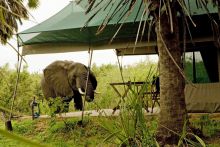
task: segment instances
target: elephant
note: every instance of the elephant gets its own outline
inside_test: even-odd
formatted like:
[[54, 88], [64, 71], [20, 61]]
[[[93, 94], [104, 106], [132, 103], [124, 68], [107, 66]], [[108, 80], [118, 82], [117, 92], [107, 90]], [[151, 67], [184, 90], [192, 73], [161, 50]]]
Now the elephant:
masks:
[[[87, 68], [84, 64], [72, 61], [64, 60], [57, 60], [50, 64], [43, 70], [43, 74], [41, 80], [41, 88], [44, 96], [47, 101], [50, 97], [53, 100], [58, 97], [61, 98], [61, 102], [65, 104], [65, 108], [62, 112], [59, 106], [55, 112], [55, 113], [64, 112], [68, 112], [69, 108], [69, 103], [73, 98], [75, 105], [75, 109], [80, 110], [83, 108], [82, 95], [84, 95], [87, 102], [90, 102], [94, 100], [94, 95], [97, 85], [97, 81], [95, 76], [92, 71]], [[88, 79], [88, 84], [87, 81], [87, 77], [89, 77]], [[49, 106], [51, 106], [50, 104], [49, 102]], [[87, 91], [84, 90], [87, 89]], [[88, 75], [89, 72], [89, 76]]]

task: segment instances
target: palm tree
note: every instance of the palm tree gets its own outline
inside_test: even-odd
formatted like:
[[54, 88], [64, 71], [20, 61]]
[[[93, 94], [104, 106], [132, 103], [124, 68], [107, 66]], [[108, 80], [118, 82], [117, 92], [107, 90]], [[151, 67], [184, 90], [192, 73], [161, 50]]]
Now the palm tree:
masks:
[[[142, 5], [145, 5], [149, 11], [155, 22], [155, 30], [157, 38], [157, 46], [159, 54], [159, 61], [160, 83], [160, 93], [161, 105], [160, 107], [161, 111], [159, 115], [159, 125], [157, 133], [157, 140], [161, 145], [168, 144], [177, 144], [179, 137], [175, 134], [179, 134], [183, 131], [184, 122], [188, 120], [184, 95], [185, 82], [184, 75], [182, 72], [182, 57], [183, 49], [180, 48], [180, 44], [178, 18], [177, 16], [179, 13], [180, 17], [184, 17], [187, 12], [187, 8], [184, 0], [142, 0]], [[121, 0], [118, 4], [130, 6], [126, 13], [120, 14], [126, 17], [132, 11], [133, 7], [138, 0]], [[98, 0], [89, 0], [88, 3], [89, 3], [88, 7], [87, 12], [89, 12], [99, 5], [103, 3]], [[114, 5], [115, 1], [108, 0], [108, 2], [104, 1], [106, 5]], [[202, 0], [197, 0], [195, 1], [206, 5], [208, 1]], [[114, 17], [110, 15], [105, 18], [105, 22], [110, 22], [108, 21]], [[220, 2], [216, 0], [212, 0], [212, 4], [219, 4]], [[106, 25], [104, 24], [99, 31], [102, 31]], [[113, 12], [117, 12], [118, 7], [111, 7], [117, 9]], [[104, 10], [107, 7], [102, 6]], [[79, 0], [80, 2], [84, 0]], [[96, 3], [94, 2], [99, 1]], [[96, 12], [99, 13], [99, 11]], [[94, 15], [91, 16], [94, 17]]]
[[[17, 32], [18, 28], [18, 21], [21, 25], [22, 23], [22, 19], [28, 19], [28, 11], [26, 7], [25, 7], [23, 3], [24, 3], [23, 0], [1, 0], [0, 3], [0, 40], [1, 44], [6, 44], [8, 39], [9, 39]], [[28, 5], [27, 7], [31, 8], [35, 8], [38, 6], [39, 2], [39, 0], [28, 0]]]
[[[170, 131], [171, 130], [179, 134], [181, 133], [185, 120], [187, 117], [186, 106], [184, 96], [184, 87], [185, 85], [183, 77], [180, 73], [181, 61], [181, 57], [182, 53], [180, 47], [179, 32], [176, 7], [178, 3], [175, 1], [167, 1], [168, 4], [163, 5], [169, 5], [171, 13], [169, 16], [165, 13], [157, 12], [155, 13], [156, 21], [157, 44], [159, 55], [159, 61], [160, 83], [161, 88], [160, 93], [161, 100], [160, 101], [161, 106], [160, 107], [161, 110], [159, 116], [159, 124], [157, 136], [157, 141], [161, 144], [167, 143], [170, 144], [176, 144], [180, 138]], [[172, 21], [173, 25], [172, 26], [168, 20]]]

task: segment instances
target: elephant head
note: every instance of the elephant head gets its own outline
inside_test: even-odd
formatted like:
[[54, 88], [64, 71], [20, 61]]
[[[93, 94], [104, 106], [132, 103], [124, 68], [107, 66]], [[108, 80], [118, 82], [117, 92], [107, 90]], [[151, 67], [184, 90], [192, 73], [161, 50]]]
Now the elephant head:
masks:
[[43, 93], [45, 97], [46, 98], [53, 97], [51, 98], [60, 97], [70, 102], [72, 98], [74, 98], [75, 106], [78, 109], [82, 109], [80, 105], [82, 105], [81, 95], [85, 95], [85, 99], [89, 102], [93, 101], [94, 97], [94, 93], [97, 86], [97, 81], [95, 75], [84, 65], [83, 64], [71, 61], [55, 61], [49, 65], [44, 69], [41, 84]]
[[94, 97], [95, 90], [97, 86], [97, 81], [95, 76], [94, 75], [91, 70], [90, 70], [84, 65], [80, 63], [72, 63], [74, 64], [69, 64], [68, 71], [68, 77], [70, 84], [71, 85], [73, 90], [78, 90], [81, 95], [85, 95], [85, 97], [86, 101], [90, 102], [93, 101]]

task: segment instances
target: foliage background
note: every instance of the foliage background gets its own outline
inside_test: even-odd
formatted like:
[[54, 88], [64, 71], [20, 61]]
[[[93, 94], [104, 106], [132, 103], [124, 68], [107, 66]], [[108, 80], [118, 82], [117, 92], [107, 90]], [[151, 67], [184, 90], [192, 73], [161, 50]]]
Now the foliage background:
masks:
[[[119, 82], [126, 81], [124, 82], [131, 81], [145, 81], [146, 79], [147, 73], [152, 72], [150, 79], [151, 79], [153, 75], [157, 74], [157, 63], [149, 61], [146, 58], [146, 61], [142, 61], [138, 63], [131, 65], [122, 66], [122, 77], [121, 75], [119, 65], [115, 64], [105, 64], [98, 66], [95, 64], [92, 65], [92, 71], [95, 73], [98, 83], [97, 91], [101, 94], [97, 94], [94, 103], [86, 103], [86, 109], [112, 108], [115, 107], [120, 99], [113, 89], [109, 83]], [[42, 115], [43, 114], [48, 114], [48, 109], [47, 104], [43, 97], [40, 85], [41, 75], [40, 73], [29, 73], [27, 69], [29, 68], [25, 65], [20, 75], [19, 86], [18, 84], [18, 89], [14, 105], [14, 111], [26, 115], [31, 115], [31, 109], [30, 104], [35, 96], [40, 105]], [[6, 64], [0, 68], [0, 73], [2, 78], [0, 80], [0, 106], [10, 109], [12, 97], [16, 81], [17, 71], [13, 69], [10, 69], [8, 64]], [[197, 82], [202, 83], [209, 81], [207, 74], [202, 61], [196, 61], [197, 75]], [[190, 57], [185, 63], [185, 72], [188, 78], [188, 79], [192, 81], [192, 60]], [[119, 86], [118, 88], [120, 92], [123, 92], [124, 88], [123, 86]], [[75, 111], [72, 103], [70, 103], [70, 111]]]
[[[23, 66], [23, 70], [20, 74], [20, 78], [16, 96], [14, 107], [15, 112], [18, 112], [24, 114], [30, 114], [30, 104], [33, 99], [33, 97], [42, 98], [42, 93], [40, 87], [40, 77], [41, 75], [37, 73], [29, 73], [27, 70], [27, 66]], [[16, 80], [17, 76], [17, 71], [13, 69], [10, 69], [8, 64], [6, 64], [0, 68], [1, 77], [0, 82], [0, 103], [2, 107], [10, 109], [12, 102], [12, 98], [15, 87]]]
[[[131, 111], [122, 111], [126, 114], [116, 118], [98, 118], [92, 119], [89, 115], [85, 118], [89, 123], [84, 127], [79, 127], [77, 124], [78, 119], [46, 119], [30, 121], [32, 120], [13, 121], [14, 132], [19, 135], [24, 136], [40, 143], [52, 144], [55, 146], [96, 146], [101, 144], [106, 145], [119, 144], [128, 138], [139, 138], [139, 136], [148, 136], [142, 139], [143, 143], [150, 144], [152, 145], [154, 141], [153, 138], [157, 124], [155, 119], [153, 118], [149, 120], [141, 119], [141, 115], [137, 115], [139, 111], [132, 111], [135, 110], [139, 110], [139, 105], [134, 104], [134, 100], [127, 98], [131, 100], [132, 106], [136, 109], [131, 109]], [[100, 94], [96, 95], [95, 102], [91, 103], [86, 103], [86, 109], [112, 108], [116, 106], [119, 100], [119, 98], [108, 83], [117, 82], [122, 82], [121, 74], [117, 64], [110, 64], [99, 66], [93, 64], [92, 69], [96, 76], [98, 81], [97, 91], [101, 92]], [[37, 73], [29, 73], [25, 65], [20, 75], [20, 80], [17, 95], [15, 102], [14, 112], [18, 112], [24, 115], [31, 115], [30, 103], [35, 96], [40, 104], [41, 114], [50, 114], [47, 104], [43, 99], [42, 93], [40, 85], [41, 74]], [[0, 80], [0, 96], [1, 106], [10, 109], [11, 100], [15, 85], [17, 75], [17, 71], [9, 68], [8, 64], [1, 67], [0, 72], [2, 78]], [[124, 81], [145, 81], [148, 73], [153, 72], [149, 78], [151, 79], [153, 75], [157, 74], [157, 63], [147, 61], [143, 61], [133, 65], [123, 66], [122, 73]], [[200, 127], [201, 122], [205, 122], [204, 128], [204, 132], [208, 132], [209, 136], [214, 136], [219, 129], [219, 122], [211, 122], [206, 116], [206, 119], [195, 121], [194, 125]], [[205, 82], [209, 81], [203, 64], [200, 60], [196, 62], [197, 74], [197, 82]], [[190, 57], [185, 63], [185, 72], [188, 78], [192, 81], [192, 60]], [[12, 140], [2, 136], [0, 136], [0, 144], [7, 146], [13, 146], [19, 143], [15, 140]], [[0, 121], [0, 129], [4, 129], [4, 121]], [[131, 125], [139, 118], [139, 122], [137, 126]], [[71, 102], [70, 111], [75, 111], [72, 103]], [[121, 93], [124, 89], [124, 86], [118, 88]], [[206, 122], [210, 122], [208, 126], [206, 126]], [[118, 135], [113, 135], [116, 131]], [[129, 126], [133, 126], [137, 129], [135, 129]], [[144, 133], [149, 135], [141, 135]], [[138, 129], [140, 131], [133, 131]], [[131, 116], [131, 114], [136, 114]]]

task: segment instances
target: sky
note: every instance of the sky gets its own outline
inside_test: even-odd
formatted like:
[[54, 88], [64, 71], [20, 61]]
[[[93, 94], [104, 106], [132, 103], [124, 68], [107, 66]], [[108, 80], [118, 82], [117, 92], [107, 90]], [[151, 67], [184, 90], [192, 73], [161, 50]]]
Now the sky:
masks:
[[[26, 61], [28, 65], [28, 71], [34, 73], [32, 72], [36, 72], [41, 73], [42, 71], [47, 65], [56, 60], [71, 60], [76, 62], [80, 62], [86, 65], [88, 65], [89, 56], [88, 52], [70, 52], [68, 53], [62, 53], [44, 54], [30, 55], [26, 55], [24, 58]], [[38, 24], [52, 16], [69, 4], [70, 0], [40, 0], [40, 4], [38, 8], [33, 10], [29, 10], [30, 15], [30, 20], [27, 20], [23, 21], [23, 24], [19, 26], [19, 28], [18, 32], [25, 30]], [[117, 57], [114, 51], [114, 49], [109, 49], [111, 50], [104, 50], [94, 51], [93, 53], [92, 64], [95, 64], [94, 63], [99, 66], [103, 64], [109, 64], [109, 63], [113, 64], [117, 63]], [[17, 62], [17, 54], [11, 47], [6, 45], [7, 46], [0, 45], [0, 66], [1, 66], [7, 63], [9, 64], [11, 68], [15, 68], [15, 66]], [[137, 63], [141, 61], [145, 61], [146, 59], [151, 60], [156, 60], [155, 56], [138, 55], [140, 56], [127, 56], [121, 57], [120, 61], [122, 61], [122, 64], [125, 65], [133, 64]], [[15, 47], [17, 47], [16, 39], [14, 38], [8, 41]]]

